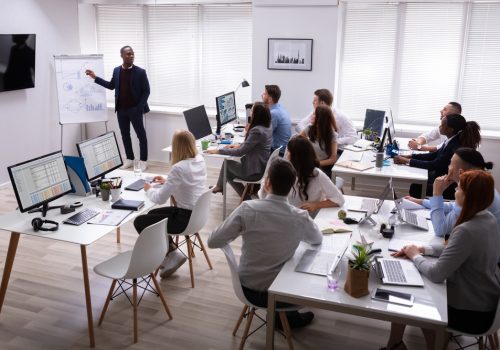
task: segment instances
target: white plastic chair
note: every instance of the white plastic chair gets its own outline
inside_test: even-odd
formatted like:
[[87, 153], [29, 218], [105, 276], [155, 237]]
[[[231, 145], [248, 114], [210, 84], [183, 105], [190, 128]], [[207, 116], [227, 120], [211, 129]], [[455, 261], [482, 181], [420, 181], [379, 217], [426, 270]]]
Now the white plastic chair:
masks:
[[267, 176], [268, 170], [273, 160], [279, 156], [279, 152], [281, 148], [281, 145], [280, 147], [274, 150], [271, 154], [266, 165], [265, 171], [260, 179], [253, 181], [249, 181], [237, 178], [236, 178], [232, 181], [243, 184], [245, 187], [240, 199], [240, 204], [244, 199], [246, 195], [253, 192], [254, 185], [258, 185], [261, 184], [262, 180]]
[[[203, 253], [211, 271], [213, 269], [212, 265], [203, 242], [198, 232], [205, 226], [209, 218], [210, 212], [211, 194], [213, 193], [209, 190], [200, 196], [192, 211], [189, 222], [186, 228], [182, 233], [176, 234], [166, 233], [169, 235], [176, 238], [177, 249], [184, 244], [186, 244], [187, 256], [189, 264], [191, 283], [192, 288], [195, 287], [193, 266], [192, 259], [195, 255], [194, 251], [194, 247], [198, 247]], [[179, 243], [179, 237], [184, 235], [185, 239]], [[194, 240], [190, 237], [195, 236]]]
[[[133, 307], [134, 329], [134, 344], [138, 339], [137, 309], [138, 305], [137, 298], [137, 286], [143, 289], [141, 299], [146, 291], [152, 292], [158, 295], [169, 318], [173, 319], [163, 295], [161, 288], [154, 276], [153, 271], [157, 268], [164, 258], [168, 248], [165, 237], [167, 218], [144, 229], [139, 236], [134, 246], [133, 250], [121, 253], [95, 266], [94, 269], [95, 273], [113, 280], [105, 303], [100, 317], [98, 325], [101, 325], [108, 307], [110, 300], [124, 292], [128, 298], [126, 291], [132, 287], [133, 291], [131, 303]], [[136, 280], [140, 278], [146, 283], [146, 286], [138, 285]], [[125, 280], [132, 279], [132, 285]], [[154, 288], [150, 284], [151, 279], [154, 284]], [[117, 280], [119, 285], [115, 290]]]
[[339, 177], [335, 177], [335, 183], [336, 187], [340, 190], [343, 195], [344, 193], [343, 188], [345, 181], [343, 178]]
[[[479, 350], [483, 350], [488, 349], [488, 341], [490, 345], [490, 349], [499, 349], [499, 343], [498, 339], [497, 330], [500, 329], [500, 298], [499, 300], [496, 312], [495, 317], [491, 326], [487, 331], [481, 334], [476, 334], [466, 333], [449, 328], [447, 330], [448, 332], [476, 338]], [[457, 344], [460, 350], [467, 348], [475, 344], [476, 343], [463, 346], [453, 337], [453, 339]], [[485, 341], [483, 341], [483, 337], [487, 337]]]
[[[265, 320], [261, 318], [256, 314], [256, 310], [260, 309], [265, 310], [266, 308], [253, 305], [252, 303], [248, 301], [244, 294], [238, 274], [238, 264], [231, 247], [229, 244], [221, 248], [225, 255], [230, 270], [232, 283], [234, 291], [237, 297], [244, 305], [233, 331], [233, 336], [235, 336], [242, 322], [243, 318], [247, 318], [247, 320], [243, 335], [240, 343], [239, 350], [242, 350], [246, 341], [249, 336], [266, 324]], [[291, 307], [276, 308], [276, 310], [279, 314], [287, 344], [289, 350], [293, 350], [292, 336], [290, 327], [286, 315], [286, 311], [295, 311], [299, 309], [299, 306], [289, 306]], [[264, 323], [257, 328], [249, 335], [249, 331], [254, 315], [261, 319]]]

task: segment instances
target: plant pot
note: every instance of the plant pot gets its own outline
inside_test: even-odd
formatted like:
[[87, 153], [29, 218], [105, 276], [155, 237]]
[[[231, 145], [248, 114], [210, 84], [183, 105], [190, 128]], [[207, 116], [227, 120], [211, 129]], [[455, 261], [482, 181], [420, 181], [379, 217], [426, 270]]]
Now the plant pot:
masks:
[[370, 270], [362, 270], [352, 269], [349, 265], [345, 284], [344, 289], [347, 293], [356, 298], [358, 298], [369, 294], [368, 285], [369, 274]]
[[101, 192], [101, 196], [103, 201], [109, 201], [110, 195], [110, 190], [108, 189], [101, 189], [100, 192]]

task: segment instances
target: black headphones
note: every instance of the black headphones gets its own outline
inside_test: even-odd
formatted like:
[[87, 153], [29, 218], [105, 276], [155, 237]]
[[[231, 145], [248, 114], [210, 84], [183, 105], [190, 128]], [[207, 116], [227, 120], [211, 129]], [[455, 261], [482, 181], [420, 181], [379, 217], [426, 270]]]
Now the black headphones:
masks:
[[[31, 223], [33, 228], [35, 232], [39, 231], [57, 231], [59, 226], [58, 222], [53, 221], [49, 220], [44, 220], [38, 217], [33, 219]], [[44, 222], [45, 223], [55, 225], [54, 227], [49, 227], [47, 228], [43, 227]]]

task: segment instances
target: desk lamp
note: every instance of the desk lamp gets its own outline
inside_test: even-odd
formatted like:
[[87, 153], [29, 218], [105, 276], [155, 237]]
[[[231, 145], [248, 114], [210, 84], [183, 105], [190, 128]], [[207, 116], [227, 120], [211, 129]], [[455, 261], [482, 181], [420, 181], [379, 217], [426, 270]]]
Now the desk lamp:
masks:
[[[244, 88], [250, 86], [249, 82], [244, 78], [243, 78], [242, 82], [239, 83], [234, 91], [235, 95], [239, 88], [242, 87]], [[237, 114], [237, 122], [238, 126], [240, 124], [238, 112]]]

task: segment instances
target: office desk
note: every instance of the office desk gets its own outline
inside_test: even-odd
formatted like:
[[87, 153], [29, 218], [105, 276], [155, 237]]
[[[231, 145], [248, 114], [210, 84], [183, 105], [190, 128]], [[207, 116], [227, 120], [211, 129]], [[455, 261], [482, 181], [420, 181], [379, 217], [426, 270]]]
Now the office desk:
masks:
[[[368, 181], [375, 179], [373, 178], [386, 179], [392, 178], [394, 182], [414, 183], [421, 184], [423, 188], [421, 196], [425, 198], [425, 192], [428, 176], [428, 171], [425, 169], [393, 164], [393, 160], [389, 158], [390, 164], [389, 166], [383, 166], [381, 170], [374, 167], [370, 169], [362, 171], [344, 167], [335, 164], [332, 170], [332, 179], [335, 179], [335, 176], [345, 176], [353, 178], [352, 187], [354, 187], [354, 178], [363, 178]], [[361, 162], [375, 165], [375, 157], [376, 153], [370, 150], [360, 152], [356, 152], [345, 150], [339, 158], [337, 163], [342, 161], [356, 159], [362, 153], [362, 158]]]
[[[0, 313], [2, 308], [8, 285], [20, 237], [23, 234], [80, 245], [83, 274], [84, 289], [87, 312], [89, 338], [91, 348], [95, 345], [90, 288], [88, 271], [86, 247], [120, 226], [115, 226], [84, 224], [77, 226], [63, 224], [62, 221], [84, 208], [111, 209], [111, 202], [102, 200], [94, 195], [85, 197], [66, 195], [51, 203], [53, 205], [69, 204], [80, 200], [84, 205], [72, 213], [62, 215], [58, 209], [49, 210], [44, 219], [56, 221], [60, 223], [58, 231], [34, 231], [31, 225], [32, 218], [41, 217], [41, 213], [22, 213], [17, 210], [0, 216], [0, 230], [10, 231], [10, 239], [0, 289]], [[122, 196], [125, 199], [145, 200], [145, 204], [141, 211], [132, 213], [120, 225], [134, 219], [138, 214], [151, 208], [154, 204], [146, 198], [143, 191], [134, 192], [130, 191], [123, 191]], [[117, 176], [122, 176], [124, 183], [123, 187], [137, 179], [132, 172], [120, 170], [110, 173], [108, 177]]]
[[[274, 340], [275, 302], [284, 302], [334, 311], [359, 316], [392, 322], [397, 322], [436, 330], [436, 338], [435, 349], [442, 349], [445, 339], [445, 332], [448, 322], [446, 284], [436, 284], [431, 282], [423, 276], [425, 287], [403, 287], [384, 285], [384, 288], [413, 294], [415, 298], [414, 305], [409, 307], [372, 300], [371, 294], [360, 298], [354, 298], [347, 294], [343, 289], [347, 267], [347, 261], [345, 257], [339, 266], [342, 270], [339, 284], [340, 288], [334, 292], [330, 292], [327, 288], [326, 277], [296, 272], [294, 270], [302, 255], [303, 251], [315, 247], [302, 242], [291, 260], [286, 263], [268, 290], [269, 294], [267, 316], [267, 328], [266, 349], [274, 349]], [[389, 240], [383, 239], [377, 230], [379, 225], [375, 228], [369, 225], [353, 226], [352, 242], [358, 240], [360, 231], [368, 241], [374, 241], [374, 248], [381, 248], [384, 256], [389, 256], [387, 249]], [[407, 225], [398, 225], [396, 229], [395, 238], [409, 239], [424, 242], [430, 242], [439, 240], [433, 233], [432, 227], [427, 231], [414, 229]], [[393, 207], [393, 201], [385, 201], [380, 213], [374, 217], [377, 222], [386, 222], [390, 211]], [[339, 208], [329, 208], [320, 210], [316, 219], [336, 219]], [[370, 294], [373, 289], [382, 285], [375, 271], [371, 271], [369, 282]], [[346, 196], [346, 207], [360, 203], [361, 197]], [[325, 235], [324, 239], [328, 240], [329, 235]], [[322, 249], [320, 245], [316, 249]]]
[[[226, 196], [227, 192], [226, 190], [227, 186], [227, 179], [226, 160], [234, 160], [240, 163], [241, 157], [230, 156], [226, 155], [216, 154], [209, 154], [202, 151], [201, 145], [201, 141], [197, 139], [196, 144], [199, 153], [202, 154], [207, 164], [207, 167], [214, 167], [219, 168], [223, 167], [223, 202], [222, 219], [225, 220], [226, 216], [226, 212], [227, 200]], [[235, 133], [235, 137], [233, 139], [233, 143], [240, 143], [244, 142], [244, 135]], [[172, 149], [172, 145], [162, 149], [162, 151], [167, 152], [171, 155]], [[216, 149], [212, 145], [209, 149]], [[227, 146], [222, 144], [217, 147]]]

